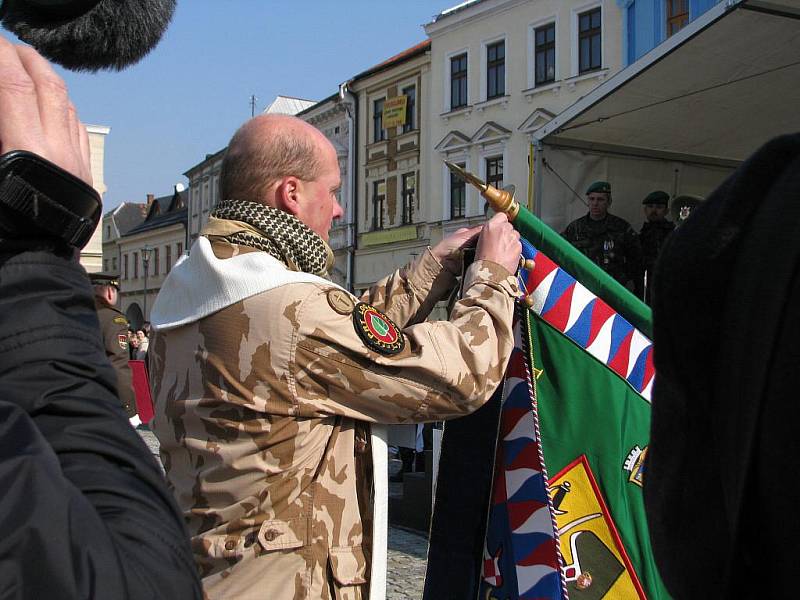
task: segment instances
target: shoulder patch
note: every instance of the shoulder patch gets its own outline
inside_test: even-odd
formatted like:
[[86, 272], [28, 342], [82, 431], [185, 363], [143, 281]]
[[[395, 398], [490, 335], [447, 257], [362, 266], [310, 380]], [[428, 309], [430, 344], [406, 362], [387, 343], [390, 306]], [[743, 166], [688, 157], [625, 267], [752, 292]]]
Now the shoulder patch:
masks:
[[128, 339], [126, 334], [120, 334], [116, 337], [118, 337], [118, 341], [119, 345], [123, 350], [127, 350], [128, 348]]
[[351, 295], [343, 290], [337, 288], [333, 288], [326, 291], [327, 300], [332, 309], [336, 312], [342, 315], [348, 315], [352, 313], [355, 307], [355, 302]]
[[113, 322], [117, 324], [121, 324], [128, 325], [128, 323], [127, 319], [123, 316], [118, 316], [114, 317]]
[[397, 326], [389, 317], [371, 305], [360, 301], [355, 307], [353, 313], [353, 319], [355, 330], [370, 349], [385, 355], [393, 355], [402, 351], [405, 345], [405, 341]]

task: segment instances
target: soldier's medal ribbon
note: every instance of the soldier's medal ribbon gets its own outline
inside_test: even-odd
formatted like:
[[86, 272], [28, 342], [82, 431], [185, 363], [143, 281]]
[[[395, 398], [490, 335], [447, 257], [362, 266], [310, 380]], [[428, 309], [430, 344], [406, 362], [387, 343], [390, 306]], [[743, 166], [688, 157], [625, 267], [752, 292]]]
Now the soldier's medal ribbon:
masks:
[[386, 315], [370, 304], [360, 302], [354, 307], [353, 316], [354, 328], [366, 345], [371, 349], [385, 355], [393, 355], [402, 351], [406, 343], [395, 323]]

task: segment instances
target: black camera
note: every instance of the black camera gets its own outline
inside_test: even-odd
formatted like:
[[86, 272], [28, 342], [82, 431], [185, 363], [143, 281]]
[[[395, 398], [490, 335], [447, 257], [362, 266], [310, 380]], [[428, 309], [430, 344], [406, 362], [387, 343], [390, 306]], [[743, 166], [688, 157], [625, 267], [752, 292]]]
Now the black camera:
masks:
[[[174, 13], [176, 0], [0, 0], [0, 20], [3, 26], [34, 47], [45, 57], [69, 69], [80, 71], [96, 71], [100, 69], [120, 70], [140, 60], [158, 43]], [[82, 248], [89, 240], [101, 216], [101, 197], [91, 186], [37, 155], [15, 150], [0, 157], [0, 242], [51, 241], [63, 243], [72, 248]]]
[[73, 248], [82, 248], [89, 240], [101, 216], [101, 199], [98, 193], [88, 184], [57, 166], [33, 153], [22, 151], [14, 151], [0, 156], [0, 240], [58, 240]]

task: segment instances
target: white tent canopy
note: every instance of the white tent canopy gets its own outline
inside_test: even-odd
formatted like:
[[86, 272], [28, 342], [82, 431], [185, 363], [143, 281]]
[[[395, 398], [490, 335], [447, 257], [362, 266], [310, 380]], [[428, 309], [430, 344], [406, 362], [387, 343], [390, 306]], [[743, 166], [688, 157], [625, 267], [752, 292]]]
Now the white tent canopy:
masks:
[[[671, 193], [709, 193], [729, 171], [772, 137], [800, 130], [800, 0], [724, 0], [633, 64], [604, 83], [535, 132], [537, 187], [537, 211], [557, 226], [585, 211], [571, 191], [563, 192], [567, 184], [580, 195], [587, 180], [608, 178], [617, 192], [618, 187], [611, 177], [639, 176], [639, 184], [622, 183], [631, 199], [619, 213], [638, 216], [640, 199], [648, 191], [659, 187]], [[696, 172], [691, 176], [686, 172], [690, 165]], [[560, 197], [562, 206], [553, 205]]]

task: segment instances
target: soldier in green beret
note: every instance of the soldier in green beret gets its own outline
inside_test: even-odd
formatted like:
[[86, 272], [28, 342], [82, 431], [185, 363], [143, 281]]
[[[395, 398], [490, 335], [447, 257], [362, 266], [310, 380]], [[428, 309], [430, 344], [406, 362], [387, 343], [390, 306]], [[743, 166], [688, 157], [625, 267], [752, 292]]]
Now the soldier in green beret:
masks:
[[639, 239], [642, 250], [644, 278], [643, 286], [645, 302], [650, 303], [650, 299], [653, 269], [660, 250], [667, 238], [675, 228], [675, 224], [666, 219], [669, 202], [669, 196], [666, 192], [658, 190], [650, 193], [643, 200], [643, 208], [645, 219], [639, 234]]
[[642, 294], [641, 250], [636, 233], [627, 221], [608, 212], [612, 200], [610, 183], [598, 180], [590, 185], [586, 193], [589, 212], [569, 224], [562, 235], [579, 250], [621, 283], [632, 290], [640, 298]]
[[117, 274], [103, 273], [90, 273], [89, 277], [94, 288], [95, 304], [107, 357], [114, 368], [117, 376], [118, 393], [122, 406], [134, 427], [142, 422], [138, 418], [134, 392], [132, 384], [132, 375], [128, 362], [129, 358], [128, 343], [128, 322], [124, 314], [115, 307], [118, 301], [119, 283]]

